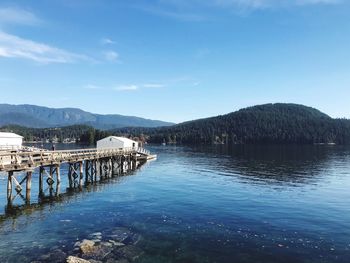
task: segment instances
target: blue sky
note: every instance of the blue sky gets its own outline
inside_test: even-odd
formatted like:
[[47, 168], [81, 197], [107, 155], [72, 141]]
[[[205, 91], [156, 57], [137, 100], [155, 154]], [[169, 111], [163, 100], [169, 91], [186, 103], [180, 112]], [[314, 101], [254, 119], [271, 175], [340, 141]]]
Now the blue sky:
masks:
[[115, 113], [178, 122], [226, 113], [251, 105], [273, 102], [288, 102], [299, 103], [315, 107], [335, 117], [350, 117], [350, 3], [345, 0], [126, 0], [107, 1], [93, 0], [50, 0], [0, 1], [0, 79], [1, 103], [21, 104], [25, 103], [54, 107], [76, 107], [96, 113]]

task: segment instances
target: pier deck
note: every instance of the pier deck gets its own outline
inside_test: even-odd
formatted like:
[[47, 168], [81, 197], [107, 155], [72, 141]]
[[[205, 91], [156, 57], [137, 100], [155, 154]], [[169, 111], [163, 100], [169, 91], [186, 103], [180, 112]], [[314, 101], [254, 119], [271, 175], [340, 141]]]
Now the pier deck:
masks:
[[[0, 152], [0, 172], [8, 172], [7, 191], [8, 202], [11, 203], [13, 199], [13, 191], [16, 191], [16, 195], [21, 194], [25, 183], [26, 195], [25, 200], [30, 202], [30, 195], [32, 184], [32, 174], [35, 169], [39, 167], [39, 195], [44, 195], [44, 184], [46, 184], [50, 190], [50, 194], [54, 193], [54, 188], [58, 190], [61, 180], [61, 175], [60, 170], [61, 164], [65, 163], [69, 164], [68, 175], [69, 188], [81, 187], [85, 184], [89, 184], [105, 178], [110, 178], [117, 174], [124, 174], [135, 169], [141, 164], [151, 159], [155, 159], [157, 155], [153, 155], [148, 151], [142, 148], [99, 149], [82, 149], [51, 151], [43, 150], [7, 152]], [[21, 180], [17, 180], [16, 175], [24, 172], [26, 174]]]

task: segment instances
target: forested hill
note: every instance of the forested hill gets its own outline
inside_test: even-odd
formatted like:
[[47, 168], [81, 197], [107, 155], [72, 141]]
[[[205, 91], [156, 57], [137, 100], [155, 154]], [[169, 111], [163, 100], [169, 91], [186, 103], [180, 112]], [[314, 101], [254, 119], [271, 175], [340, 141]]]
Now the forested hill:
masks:
[[250, 107], [229, 114], [187, 122], [168, 127], [153, 128], [149, 129], [145, 128], [127, 128], [114, 130], [113, 133], [134, 136], [140, 136], [141, 134], [149, 136], [148, 141], [156, 143], [160, 143], [164, 141], [168, 143], [203, 144], [208, 144], [217, 143], [221, 144], [244, 143], [298, 143], [302, 144], [325, 143], [350, 144], [350, 121], [345, 119], [334, 119], [316, 109], [296, 104], [279, 104], [268, 104]]
[[350, 144], [350, 120], [344, 119], [334, 119], [323, 113], [315, 109], [301, 105], [291, 104], [266, 104], [247, 108], [228, 114], [209, 118], [191, 121], [167, 127], [151, 128], [137, 128], [133, 127], [127, 128], [121, 128], [105, 131], [96, 129], [90, 126], [82, 125], [75, 125], [66, 127], [40, 128], [29, 128], [18, 126], [5, 126], [0, 129], [4, 131], [12, 131], [20, 134], [24, 136], [26, 140], [79, 141], [85, 143], [93, 143], [97, 140], [110, 135], [119, 135], [129, 137], [137, 137], [141, 140], [153, 143], [203, 144], [236, 144], [253, 143], [306, 144], [325, 143]]

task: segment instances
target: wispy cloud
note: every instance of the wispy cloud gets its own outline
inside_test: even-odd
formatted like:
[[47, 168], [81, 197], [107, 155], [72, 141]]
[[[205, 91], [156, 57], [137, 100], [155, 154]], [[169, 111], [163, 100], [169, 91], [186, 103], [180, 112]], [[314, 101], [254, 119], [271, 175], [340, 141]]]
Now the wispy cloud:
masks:
[[117, 52], [111, 50], [103, 52], [104, 57], [107, 61], [114, 62], [119, 61], [119, 54]]
[[18, 58], [31, 60], [36, 62], [45, 64], [54, 63], [73, 63], [83, 61], [88, 61], [93, 62], [94, 60], [88, 56], [71, 52], [58, 48], [45, 44], [26, 39], [10, 34], [0, 31], [0, 57], [14, 58]]
[[157, 82], [131, 83], [127, 84], [113, 85], [108, 85], [104, 86], [102, 85], [88, 84], [82, 87], [85, 89], [92, 90], [104, 90], [127, 91], [139, 91], [149, 89], [161, 89], [169, 87], [180, 87], [178, 86], [185, 87], [183, 86], [190, 87], [194, 87], [200, 85], [199, 81], [193, 78], [184, 76], [185, 77], [180, 77], [172, 79], [165, 80]]
[[102, 38], [100, 42], [101, 42], [102, 45], [111, 45], [116, 43], [116, 42], [109, 38]]
[[33, 25], [38, 25], [42, 23], [42, 21], [34, 14], [33, 13], [26, 10], [13, 7], [4, 7], [0, 8], [0, 25], [9, 24]]
[[145, 83], [147, 84], [143, 84], [142, 87], [147, 88], [164, 88], [165, 86], [164, 84], [152, 83]]
[[213, 8], [218, 9], [224, 9], [230, 11], [235, 11], [240, 12], [244, 10], [257, 10], [281, 8], [314, 5], [330, 5], [342, 3], [345, 0], [159, 0], [152, 6], [148, 5], [147, 8], [141, 8], [145, 11], [157, 15], [185, 21], [201, 21], [209, 19], [209, 14], [213, 15]]
[[88, 84], [82, 87], [85, 89], [90, 90], [107, 90], [126, 91], [134, 91], [144, 89], [157, 89], [166, 87], [166, 85], [165, 84], [155, 83], [146, 83], [144, 84], [131, 84], [112, 86], [114, 85], [107, 86], [103, 86], [92, 84]]
[[115, 90], [120, 91], [135, 91], [139, 89], [139, 86], [137, 85], [123, 85], [116, 87]]

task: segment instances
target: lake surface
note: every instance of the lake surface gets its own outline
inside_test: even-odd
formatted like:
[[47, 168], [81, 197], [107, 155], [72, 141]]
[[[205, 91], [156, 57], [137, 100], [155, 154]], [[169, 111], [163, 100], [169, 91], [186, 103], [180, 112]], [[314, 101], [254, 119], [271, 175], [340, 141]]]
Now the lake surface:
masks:
[[[90, 238], [92, 233], [99, 232], [103, 239], [117, 229], [127, 229], [140, 238], [135, 246], [142, 252], [135, 262], [318, 262], [350, 262], [350, 148], [335, 146], [236, 146], [229, 148], [224, 146], [204, 147], [150, 146], [150, 150], [158, 155], [158, 159], [145, 165], [131, 174], [92, 186], [80, 192], [66, 194], [58, 201], [13, 210], [6, 207], [6, 179], [2, 176], [0, 180], [0, 205], [2, 217], [0, 224], [0, 262], [53, 262], [46, 255], [58, 250], [67, 255], [73, 253], [75, 241]], [[38, 202], [37, 195], [38, 181], [34, 174], [33, 183], [32, 203]], [[66, 192], [66, 165], [62, 169], [62, 193]], [[15, 197], [14, 205], [24, 204], [20, 197]]]

